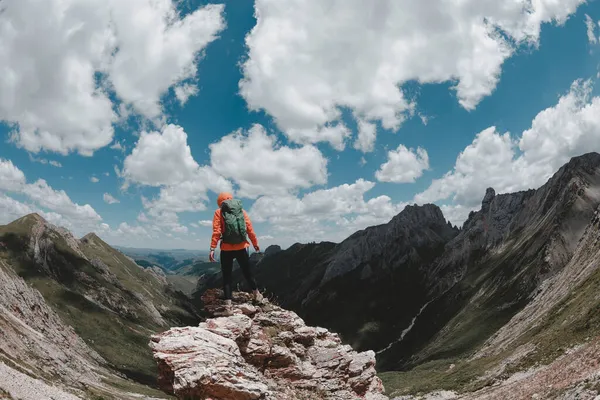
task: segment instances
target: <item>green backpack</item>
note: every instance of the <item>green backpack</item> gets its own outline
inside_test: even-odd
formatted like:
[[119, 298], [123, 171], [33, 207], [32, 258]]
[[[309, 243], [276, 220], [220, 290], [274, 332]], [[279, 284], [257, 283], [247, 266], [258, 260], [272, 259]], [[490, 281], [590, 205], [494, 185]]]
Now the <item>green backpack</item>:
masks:
[[224, 220], [224, 230], [222, 233], [222, 242], [230, 244], [239, 244], [246, 241], [246, 223], [243, 210], [242, 203], [240, 200], [231, 199], [224, 201], [221, 206], [221, 214]]

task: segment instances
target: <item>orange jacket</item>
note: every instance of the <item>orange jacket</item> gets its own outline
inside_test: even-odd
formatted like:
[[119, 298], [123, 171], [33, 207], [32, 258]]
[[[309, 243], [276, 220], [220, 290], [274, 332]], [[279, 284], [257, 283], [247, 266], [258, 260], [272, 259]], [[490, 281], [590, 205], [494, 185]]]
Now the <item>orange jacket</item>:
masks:
[[[216, 248], [224, 229], [224, 220], [221, 215], [221, 209], [217, 209], [214, 214], [213, 221], [213, 230], [210, 247], [211, 249]], [[243, 211], [246, 224], [246, 228], [247, 234], [255, 248], [259, 247], [257, 238], [250, 219], [245, 210]], [[246, 241], [239, 244], [230, 244], [221, 242], [220, 247], [222, 251], [231, 251], [240, 250], [248, 248], [251, 245]]]

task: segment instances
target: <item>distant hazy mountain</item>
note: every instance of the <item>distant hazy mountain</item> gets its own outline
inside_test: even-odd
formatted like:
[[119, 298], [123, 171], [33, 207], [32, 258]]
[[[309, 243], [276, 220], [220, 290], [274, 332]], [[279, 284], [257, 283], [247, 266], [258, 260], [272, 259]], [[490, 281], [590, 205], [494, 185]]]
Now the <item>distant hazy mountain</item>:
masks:
[[208, 251], [179, 249], [165, 250], [141, 248], [134, 248], [118, 246], [112, 246], [133, 259], [139, 264], [145, 266], [150, 266], [155, 265], [161, 268], [167, 272], [193, 264], [200, 261], [208, 261]]

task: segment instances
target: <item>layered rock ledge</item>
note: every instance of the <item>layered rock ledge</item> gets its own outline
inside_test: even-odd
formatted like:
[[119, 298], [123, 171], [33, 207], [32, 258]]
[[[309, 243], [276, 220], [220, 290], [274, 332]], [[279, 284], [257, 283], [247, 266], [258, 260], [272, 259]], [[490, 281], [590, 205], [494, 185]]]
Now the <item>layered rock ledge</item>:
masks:
[[220, 290], [209, 290], [201, 297], [206, 311], [211, 317], [197, 327], [173, 328], [163, 333], [152, 336], [150, 344], [159, 367], [159, 383], [164, 390], [182, 399], [225, 400], [321, 400], [385, 400], [382, 382], [376, 375], [375, 364], [375, 353], [371, 351], [357, 353], [350, 346], [342, 344], [338, 335], [325, 329], [306, 326], [304, 322], [297, 314], [274, 305], [266, 300], [260, 304], [252, 304], [249, 294], [235, 292], [231, 312], [226, 314]]

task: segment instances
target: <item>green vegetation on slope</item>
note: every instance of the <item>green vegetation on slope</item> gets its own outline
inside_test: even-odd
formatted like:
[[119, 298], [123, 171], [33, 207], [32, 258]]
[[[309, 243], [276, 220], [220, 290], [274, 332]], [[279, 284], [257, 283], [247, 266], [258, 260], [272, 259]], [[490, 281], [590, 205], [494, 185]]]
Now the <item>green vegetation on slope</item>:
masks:
[[50, 230], [44, 232], [41, 240], [47, 248], [42, 249], [45, 265], [41, 265], [32, 260], [30, 250], [31, 227], [36, 221], [20, 220], [20, 223], [0, 227], [0, 241], [7, 247], [3, 255], [15, 272], [40, 292], [65, 323], [72, 326], [80, 337], [109, 362], [111, 367], [136, 381], [149, 385], [156, 385], [157, 368], [148, 345], [150, 335], [165, 330], [174, 325], [193, 325], [198, 323], [198, 317], [192, 305], [182, 294], [174, 292], [165, 284], [93, 235], [86, 236], [79, 245], [87, 260], [78, 255], [66, 242], [63, 237]]
[[[500, 368], [500, 364], [506, 364], [500, 378], [505, 378], [517, 372], [541, 365], [548, 365], [564, 354], [567, 349], [586, 342], [600, 334], [600, 269], [596, 269], [592, 274], [579, 285], [573, 288], [565, 298], [544, 314], [539, 322], [520, 337], [509, 348], [497, 355], [468, 360], [472, 352], [456, 352], [445, 357], [441, 356], [423, 363], [408, 371], [393, 371], [380, 374], [388, 392], [395, 395], [425, 393], [435, 390], [453, 390], [459, 392], [469, 392], [493, 383], [492, 377], [486, 376], [486, 371]], [[459, 348], [458, 344], [467, 330], [487, 333], [480, 338], [489, 336], [487, 332], [496, 331], [499, 325], [503, 325], [507, 320], [498, 313], [493, 313], [489, 303], [487, 308], [476, 302], [468, 306], [448, 326], [448, 331], [452, 333], [434, 347], [439, 348], [447, 344], [449, 350]], [[515, 350], [522, 346], [531, 346], [532, 350], [513, 361], [508, 361]], [[470, 349], [474, 350], [481, 345], [481, 340], [474, 340]], [[516, 284], [521, 274], [511, 274]], [[486, 273], [493, 273], [494, 269], [490, 265]], [[497, 316], [496, 321], [490, 319]]]
[[146, 260], [140, 259], [135, 259], [134, 261], [139, 265], [145, 268], [153, 267], [154, 264]]
[[531, 343], [535, 344], [535, 350], [522, 359], [518, 364], [514, 365], [511, 371], [523, 370], [535, 365], [544, 365], [551, 362], [564, 353], [566, 349], [587, 342], [590, 338], [597, 337], [600, 333], [600, 268], [597, 268], [588, 278], [577, 287], [570, 291], [568, 296], [560, 302], [547, 313], [542, 321], [523, 335], [516, 344]]
[[220, 263], [208, 262], [202, 261], [198, 261], [191, 264], [185, 265], [172, 270], [172, 274], [188, 276], [199, 277], [204, 275], [207, 276], [211, 275], [220, 271]]

